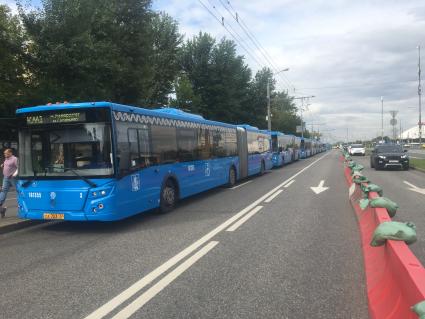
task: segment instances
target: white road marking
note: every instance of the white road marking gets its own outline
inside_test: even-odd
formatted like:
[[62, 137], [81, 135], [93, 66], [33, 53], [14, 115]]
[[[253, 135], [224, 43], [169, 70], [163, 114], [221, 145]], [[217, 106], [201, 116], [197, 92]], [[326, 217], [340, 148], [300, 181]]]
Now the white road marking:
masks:
[[236, 189], [245, 185], [252, 182], [252, 180], [250, 180], [248, 181], [238, 185], [231, 188], [228, 189]]
[[16, 200], [16, 197], [10, 197], [12, 198], [7, 198], [6, 201], [11, 200]]
[[98, 319], [102, 318], [111, 312], [146, 286], [173, 266], [216, 235], [228, 227], [272, 194], [296, 177], [330, 154], [331, 153], [327, 153], [310, 164], [286, 180], [264, 195], [224, 222], [195, 242], [164, 263], [115, 297], [94, 311], [83, 319]]
[[179, 276], [194, 264], [216, 246], [220, 242], [212, 241], [193, 255], [153, 286], [118, 313], [111, 319], [127, 319], [135, 313]]
[[230, 227], [225, 231], [227, 231], [231, 232], [236, 230], [244, 223], [254, 215], [260, 210], [264, 207], [262, 206], [258, 206], [256, 207], [242, 218], [240, 219]]
[[288, 188], [289, 188], [295, 181], [296, 180], [291, 180], [291, 181], [283, 187]]
[[404, 183], [413, 188], [419, 188], [417, 186], [413, 185], [414, 184], [407, 182], [409, 181], [404, 181]]
[[280, 190], [276, 192], [264, 201], [265, 203], [269, 203], [270, 202], [282, 192], [284, 190]]
[[323, 180], [322, 179], [317, 187], [310, 187], [313, 191], [315, 194], [319, 194], [327, 190], [328, 188], [329, 190], [329, 187], [325, 187], [323, 186], [325, 181]]
[[409, 156], [410, 158], [419, 159], [425, 159], [420, 157]]
[[409, 190], [425, 195], [425, 190], [424, 188], [420, 188], [406, 181], [403, 182], [412, 188], [409, 188]]

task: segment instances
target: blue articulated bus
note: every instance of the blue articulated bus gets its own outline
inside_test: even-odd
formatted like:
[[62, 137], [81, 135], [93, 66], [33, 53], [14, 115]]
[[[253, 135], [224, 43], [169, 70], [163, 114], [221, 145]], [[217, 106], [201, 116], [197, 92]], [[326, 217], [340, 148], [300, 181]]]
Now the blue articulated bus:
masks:
[[18, 201], [19, 217], [33, 219], [92, 220], [108, 221], [121, 219], [157, 207], [164, 212], [171, 210], [179, 199], [225, 184], [234, 185], [237, 179], [271, 168], [267, 159], [269, 141], [258, 130], [207, 120], [200, 116], [169, 108], [151, 110], [105, 102], [94, 102], [38, 106], [19, 109], [17, 113], [19, 123], [19, 160]]
[[[261, 130], [255, 127], [245, 124], [241, 124], [237, 126], [238, 128], [238, 145], [241, 146], [239, 150], [240, 168], [240, 177], [242, 178], [258, 174], [262, 174], [267, 170], [269, 170], [273, 168], [271, 145], [271, 138], [267, 131]], [[247, 157], [245, 154], [244, 146], [247, 145]]]

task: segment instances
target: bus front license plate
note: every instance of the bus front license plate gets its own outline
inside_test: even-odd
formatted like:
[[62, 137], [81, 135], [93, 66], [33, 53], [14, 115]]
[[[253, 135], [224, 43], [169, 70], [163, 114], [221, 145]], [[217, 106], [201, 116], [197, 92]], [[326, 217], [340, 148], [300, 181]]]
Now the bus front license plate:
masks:
[[43, 218], [44, 219], [61, 219], [63, 220], [64, 218], [64, 214], [50, 213], [44, 213]]

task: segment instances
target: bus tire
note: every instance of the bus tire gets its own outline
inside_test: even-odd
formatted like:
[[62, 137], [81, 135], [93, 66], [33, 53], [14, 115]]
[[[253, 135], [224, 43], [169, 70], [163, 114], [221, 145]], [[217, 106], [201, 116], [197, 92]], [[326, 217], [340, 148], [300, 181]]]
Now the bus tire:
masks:
[[260, 173], [258, 174], [263, 175], [265, 171], [265, 165], [264, 161], [261, 161], [261, 164]]
[[236, 183], [236, 171], [234, 167], [232, 165], [229, 170], [229, 177], [227, 187], [233, 187]]
[[178, 193], [177, 188], [174, 181], [171, 178], [167, 179], [163, 186], [161, 190], [160, 197], [160, 205], [159, 209], [160, 213], [167, 213], [173, 210], [175, 206], [177, 201]]

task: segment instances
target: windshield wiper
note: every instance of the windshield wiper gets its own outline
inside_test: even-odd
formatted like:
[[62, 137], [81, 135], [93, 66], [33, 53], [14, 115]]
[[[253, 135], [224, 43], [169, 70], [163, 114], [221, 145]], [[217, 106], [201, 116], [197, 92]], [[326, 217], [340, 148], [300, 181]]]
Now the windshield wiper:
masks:
[[96, 184], [84, 176], [81, 175], [77, 173], [74, 169], [70, 168], [64, 168], [65, 171], [69, 170], [70, 171], [75, 174], [75, 175], [79, 177], [92, 187], [97, 187], [97, 184]]
[[29, 186], [34, 180], [35, 182], [35, 180], [37, 176], [37, 174], [35, 170], [33, 170], [33, 176], [34, 174], [33, 178], [31, 178], [22, 183], [21, 186], [25, 188]]

